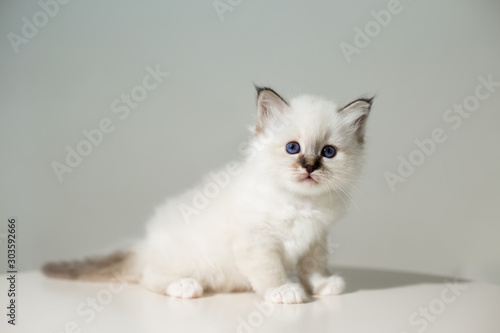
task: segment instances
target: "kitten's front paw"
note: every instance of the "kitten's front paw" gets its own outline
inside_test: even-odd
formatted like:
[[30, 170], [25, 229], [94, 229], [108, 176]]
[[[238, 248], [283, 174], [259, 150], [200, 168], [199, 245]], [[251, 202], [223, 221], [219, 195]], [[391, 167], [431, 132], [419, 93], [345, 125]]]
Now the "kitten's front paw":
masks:
[[203, 292], [203, 288], [197, 280], [189, 278], [183, 278], [171, 283], [167, 286], [166, 291], [167, 295], [178, 298], [196, 298], [202, 296]]
[[314, 289], [313, 293], [316, 295], [325, 296], [338, 295], [342, 293], [345, 289], [345, 282], [343, 278], [336, 275], [334, 275], [327, 278], [323, 281]]
[[294, 283], [288, 283], [279, 287], [270, 289], [266, 292], [264, 297], [265, 301], [273, 303], [295, 304], [302, 303], [307, 301], [307, 296], [304, 290], [301, 285]]

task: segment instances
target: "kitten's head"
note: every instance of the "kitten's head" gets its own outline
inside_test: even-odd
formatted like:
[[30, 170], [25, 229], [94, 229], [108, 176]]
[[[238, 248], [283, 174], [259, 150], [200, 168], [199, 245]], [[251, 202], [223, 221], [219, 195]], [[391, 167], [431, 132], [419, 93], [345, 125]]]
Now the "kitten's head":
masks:
[[279, 185], [290, 191], [304, 195], [314, 195], [336, 192], [340, 194], [347, 189], [359, 170], [364, 139], [365, 125], [373, 99], [358, 99], [341, 108], [329, 101], [315, 96], [305, 95], [294, 98], [289, 103], [270, 88], [257, 88], [258, 96], [257, 101], [258, 113], [253, 142], [256, 160], [261, 169]]

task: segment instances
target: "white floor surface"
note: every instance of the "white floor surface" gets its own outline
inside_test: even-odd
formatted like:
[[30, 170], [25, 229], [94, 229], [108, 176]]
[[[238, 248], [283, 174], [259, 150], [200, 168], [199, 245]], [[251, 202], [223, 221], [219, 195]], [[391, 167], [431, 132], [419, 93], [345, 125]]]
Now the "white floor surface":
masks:
[[215, 332], [219, 333], [282, 332], [292, 333], [297, 332], [416, 333], [428, 332], [453, 333], [500, 333], [500, 286], [471, 282], [457, 282], [451, 279], [408, 273], [348, 268], [337, 268], [338, 272], [347, 280], [348, 288], [345, 294], [336, 297], [316, 298], [307, 304], [293, 305], [275, 305], [263, 303], [260, 297], [252, 293], [206, 295], [202, 298], [191, 300], [180, 300], [152, 293], [136, 285], [76, 282], [48, 279], [38, 271], [17, 274], [16, 325], [7, 324], [6, 298], [9, 287], [6, 275], [1, 276], [0, 289], [2, 300], [1, 332], [71, 333], [82, 332]]

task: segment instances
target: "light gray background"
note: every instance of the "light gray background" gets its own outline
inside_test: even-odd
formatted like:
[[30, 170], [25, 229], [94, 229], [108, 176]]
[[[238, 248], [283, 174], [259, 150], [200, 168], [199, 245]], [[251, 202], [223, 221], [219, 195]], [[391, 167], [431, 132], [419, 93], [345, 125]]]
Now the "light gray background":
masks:
[[[332, 230], [331, 240], [337, 248], [331, 260], [334, 264], [384, 268], [459, 276], [500, 284], [499, 128], [500, 87], [455, 131], [442, 118], [445, 110], [474, 93], [480, 75], [500, 82], [500, 3], [492, 0], [470, 1], [401, 1], [402, 11], [348, 63], [339, 46], [343, 42], [353, 44], [354, 29], [374, 20], [369, 11], [386, 9], [388, 1], [262, 1], [243, 1], [220, 19], [211, 1], [73, 1], [61, 8], [38, 33], [15, 53], [6, 35], [10, 32], [21, 34], [23, 15], [30, 19], [40, 8], [36, 1], [3, 1], [0, 7], [0, 149], [1, 153], [0, 232], [5, 234], [7, 216], [18, 216], [18, 258], [21, 269], [38, 268], [44, 261], [76, 258], [102, 252], [142, 235], [145, 222], [162, 199], [196, 183], [205, 173], [239, 156], [237, 146], [247, 138], [247, 126], [254, 120], [255, 94], [251, 83], [270, 85], [287, 98], [305, 91], [334, 99], [341, 104], [362, 95], [378, 94], [368, 125], [365, 170], [353, 193], [359, 210], [353, 204], [348, 215]], [[80, 131], [97, 127], [102, 118], [110, 118], [116, 127], [61, 184], [51, 168], [52, 161], [64, 162], [66, 145], [74, 148], [84, 137]], [[416, 148], [414, 140], [429, 137], [434, 128], [441, 127], [449, 138], [392, 193], [384, 178], [385, 171], [397, 172], [399, 154], [407, 157]], [[157, 66], [171, 74], [123, 121], [111, 109], [111, 102], [141, 83], [148, 66]], [[0, 238], [2, 249], [1, 269], [5, 268], [5, 241]]]

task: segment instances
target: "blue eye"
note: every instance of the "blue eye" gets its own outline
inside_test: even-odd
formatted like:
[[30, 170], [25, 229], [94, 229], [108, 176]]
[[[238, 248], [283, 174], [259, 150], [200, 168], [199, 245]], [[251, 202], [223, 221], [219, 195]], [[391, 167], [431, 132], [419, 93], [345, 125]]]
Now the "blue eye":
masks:
[[333, 146], [329, 145], [328, 145], [324, 147], [322, 151], [322, 155], [325, 157], [330, 158], [334, 157], [336, 154], [336, 150]]
[[296, 154], [300, 152], [300, 145], [296, 142], [289, 142], [286, 146], [286, 151], [290, 154]]

